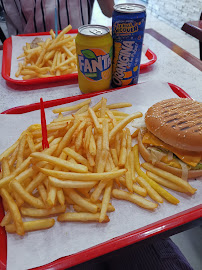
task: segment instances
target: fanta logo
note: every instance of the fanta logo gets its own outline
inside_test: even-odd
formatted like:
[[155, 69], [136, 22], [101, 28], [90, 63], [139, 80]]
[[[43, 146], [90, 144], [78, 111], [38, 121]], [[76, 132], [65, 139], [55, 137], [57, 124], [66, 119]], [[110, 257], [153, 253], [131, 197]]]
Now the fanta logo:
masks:
[[[122, 81], [125, 75], [127, 70], [130, 69], [131, 63], [135, 54], [137, 50], [137, 47], [134, 41], [123, 41], [123, 44], [119, 43], [121, 46], [121, 48], [118, 55], [117, 63], [113, 63], [115, 64], [115, 69], [113, 75], [113, 83], [118, 86], [120, 86], [122, 85]], [[132, 77], [132, 72], [131, 75]]]
[[88, 79], [96, 81], [100, 80], [104, 78], [103, 73], [111, 67], [112, 49], [111, 47], [109, 54], [108, 52], [107, 54], [104, 50], [95, 48], [96, 49], [89, 49], [81, 50], [81, 55], [78, 55], [79, 64], [79, 68], [80, 70]]
[[134, 33], [138, 31], [139, 29], [138, 30], [138, 25], [142, 24], [140, 23], [142, 22], [130, 22], [128, 23], [115, 23], [114, 30], [115, 34], [126, 35]]

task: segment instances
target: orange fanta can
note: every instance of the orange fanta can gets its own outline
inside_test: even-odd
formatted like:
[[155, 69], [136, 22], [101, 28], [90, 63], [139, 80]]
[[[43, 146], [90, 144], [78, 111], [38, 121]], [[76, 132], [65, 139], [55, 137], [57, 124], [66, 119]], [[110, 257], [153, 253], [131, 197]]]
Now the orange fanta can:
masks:
[[76, 41], [77, 62], [78, 68], [78, 78], [79, 86], [80, 90], [84, 93], [96, 92], [97, 91], [106, 90], [110, 88], [112, 75], [112, 68], [113, 46], [113, 41], [108, 28], [104, 26], [98, 25], [86, 25], [79, 27], [77, 36], [75, 41]]

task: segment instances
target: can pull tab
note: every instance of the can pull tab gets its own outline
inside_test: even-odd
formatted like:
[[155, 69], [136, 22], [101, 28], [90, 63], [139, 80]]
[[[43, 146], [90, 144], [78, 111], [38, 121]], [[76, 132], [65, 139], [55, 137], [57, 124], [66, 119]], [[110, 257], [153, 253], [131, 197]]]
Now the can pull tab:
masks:
[[126, 5], [122, 7], [120, 7], [120, 9], [129, 10], [127, 11], [134, 10], [134, 6]]
[[101, 30], [94, 28], [95, 29], [90, 30], [92, 29], [88, 30], [95, 35], [101, 35], [102, 34], [102, 30]]

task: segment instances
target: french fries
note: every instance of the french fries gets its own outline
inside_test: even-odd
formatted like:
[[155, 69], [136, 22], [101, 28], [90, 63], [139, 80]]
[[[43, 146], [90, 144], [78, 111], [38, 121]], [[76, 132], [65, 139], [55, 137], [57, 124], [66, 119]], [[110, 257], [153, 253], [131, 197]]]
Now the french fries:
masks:
[[44, 42], [38, 42], [35, 48], [31, 48], [31, 44], [27, 43], [29, 45], [24, 48], [24, 52], [16, 59], [23, 59], [23, 62], [19, 62], [18, 69], [15, 74], [16, 77], [22, 76], [22, 79], [26, 80], [36, 78], [43, 78], [53, 76], [58, 76], [73, 73], [77, 71], [76, 57], [75, 38], [67, 33], [72, 29], [71, 24], [61, 31], [59, 35], [55, 39], [55, 35], [52, 29], [50, 31], [51, 38], [47, 38]]
[[[49, 149], [42, 149], [42, 138], [41, 125], [33, 125], [23, 132], [14, 144], [0, 155], [1, 168], [0, 181], [0, 192], [6, 213], [0, 225], [5, 227], [7, 232], [23, 235], [25, 232], [51, 228], [56, 221], [49, 216], [57, 216], [57, 222], [109, 222], [108, 213], [116, 210], [110, 203], [112, 198], [129, 201], [148, 210], [154, 210], [158, 207], [158, 203], [162, 203], [164, 198], [171, 203], [178, 204], [179, 200], [161, 186], [164, 186], [177, 191], [193, 194], [196, 190], [183, 180], [156, 168], [150, 164], [139, 164], [138, 145], [132, 146], [132, 139], [137, 135], [131, 135], [128, 125], [133, 119], [143, 116], [139, 111], [130, 115], [113, 109], [132, 106], [128, 103], [107, 104], [107, 99], [103, 98], [91, 108], [91, 99], [85, 100], [75, 105], [67, 107], [54, 109], [53, 113], [60, 115], [47, 125], [48, 139], [50, 145]], [[52, 49], [60, 48], [58, 44], [66, 43], [62, 34], [55, 38], [53, 31], [50, 32], [54, 42], [48, 41], [42, 46], [37, 62], [40, 66], [44, 59], [54, 57], [54, 65], [60, 67], [61, 63], [53, 54]], [[24, 217], [39, 218], [45, 219], [24, 222]], [[30, 68], [30, 71], [38, 72], [40, 67]], [[71, 205], [75, 212], [70, 212], [66, 210]], [[141, 166], [149, 171], [145, 172], [141, 170]], [[31, 50], [27, 45], [27, 51]], [[39, 49], [34, 50], [39, 53]]]

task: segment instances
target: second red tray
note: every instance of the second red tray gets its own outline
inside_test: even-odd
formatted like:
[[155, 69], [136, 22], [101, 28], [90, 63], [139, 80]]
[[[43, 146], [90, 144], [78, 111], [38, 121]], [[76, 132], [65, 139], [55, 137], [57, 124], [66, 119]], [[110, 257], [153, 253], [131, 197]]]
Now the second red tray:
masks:
[[[12, 39], [11, 37], [7, 39], [6, 39], [3, 46], [3, 50], [2, 71], [2, 77], [8, 82], [20, 85], [39, 85], [43, 83], [59, 82], [63, 81], [66, 84], [70, 84], [78, 80], [78, 73], [66, 74], [67, 75], [56, 76], [45, 78], [37, 78], [26, 80], [19, 80], [18, 78], [14, 79], [10, 77], [11, 66], [12, 54]], [[157, 58], [156, 54], [149, 49], [148, 49], [145, 55], [148, 58], [148, 62], [141, 64], [140, 67], [141, 70], [155, 63], [157, 59]], [[19, 35], [20, 36], [33, 36], [33, 37], [37, 36], [46, 35], [50, 35], [49, 32], [40, 32], [42, 33], [38, 33]], [[68, 32], [70, 33], [68, 34], [77, 34], [79, 30], [72, 30]]]

